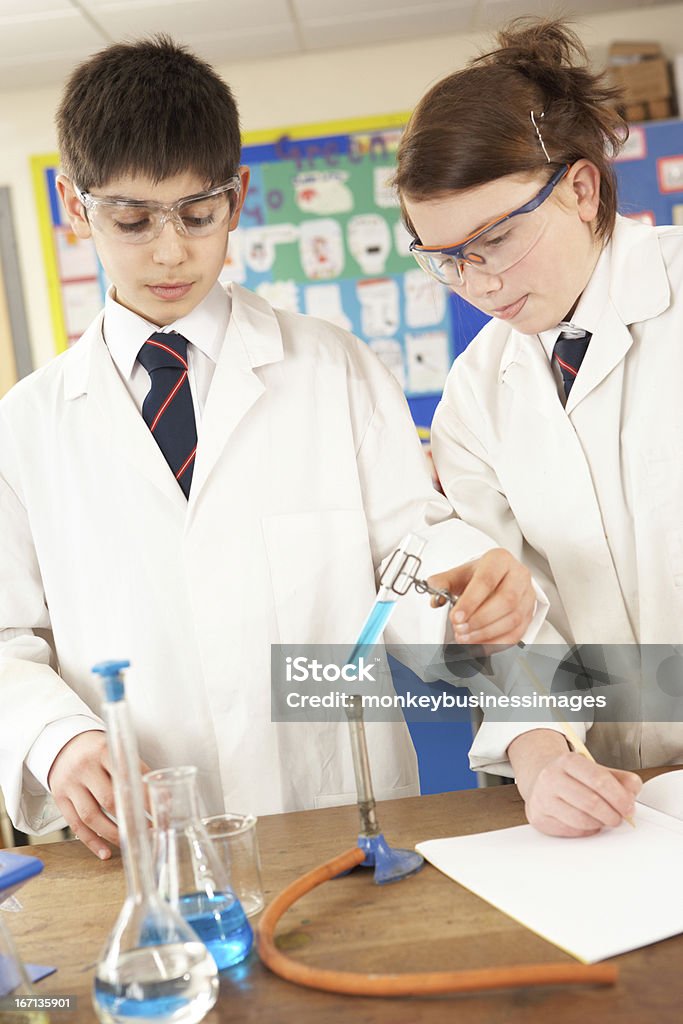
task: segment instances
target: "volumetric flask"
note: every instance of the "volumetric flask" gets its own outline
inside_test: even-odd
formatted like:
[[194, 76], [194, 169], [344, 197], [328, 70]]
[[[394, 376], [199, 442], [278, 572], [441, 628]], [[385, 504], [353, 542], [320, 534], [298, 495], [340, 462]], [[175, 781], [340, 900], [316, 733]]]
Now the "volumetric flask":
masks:
[[206, 945], [220, 970], [239, 964], [249, 953], [253, 944], [253, 933], [240, 902], [233, 891], [227, 866], [223, 865], [201, 820], [196, 782], [197, 770], [193, 765], [150, 772], [146, 776], [154, 826], [154, 860], [158, 891], [180, 913]]
[[219, 991], [216, 965], [207, 949], [183, 918], [159, 896], [155, 882], [145, 816], [137, 746], [126, 706], [121, 672], [128, 662], [106, 662], [92, 670], [103, 677], [105, 692], [104, 713], [111, 757], [116, 811], [122, 856], [127, 884], [127, 895], [96, 970], [92, 999], [98, 1016], [105, 1024], [119, 1024], [172, 1021], [176, 1024], [198, 1024], [215, 1003]]

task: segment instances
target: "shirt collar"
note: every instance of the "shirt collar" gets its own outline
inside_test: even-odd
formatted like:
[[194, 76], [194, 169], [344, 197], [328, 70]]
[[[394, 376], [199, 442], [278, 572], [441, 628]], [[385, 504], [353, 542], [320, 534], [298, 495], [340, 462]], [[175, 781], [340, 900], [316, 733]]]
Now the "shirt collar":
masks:
[[612, 244], [611, 239], [601, 252], [592, 275], [580, 298], [570, 322], [563, 322], [552, 328], [539, 333], [538, 337], [549, 360], [552, 359], [555, 344], [561, 332], [569, 327], [593, 334], [602, 316], [610, 294], [610, 273]]
[[116, 301], [114, 286], [110, 287], [106, 295], [103, 328], [104, 338], [114, 363], [125, 380], [130, 380], [141, 347], [154, 331], [164, 332], [175, 331], [181, 334], [216, 364], [219, 357], [231, 314], [231, 295], [217, 282], [202, 301], [191, 312], [177, 320], [167, 327], [160, 328]]

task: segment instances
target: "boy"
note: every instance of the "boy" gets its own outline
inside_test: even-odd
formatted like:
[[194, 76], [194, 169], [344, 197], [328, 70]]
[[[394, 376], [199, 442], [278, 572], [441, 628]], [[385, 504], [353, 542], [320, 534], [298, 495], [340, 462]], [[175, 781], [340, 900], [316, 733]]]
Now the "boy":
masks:
[[[63, 170], [57, 185], [74, 234], [93, 240], [112, 285], [103, 312], [74, 347], [12, 390], [0, 407], [0, 640], [0, 684], [3, 689], [2, 788], [15, 825], [37, 833], [56, 826], [62, 817], [92, 851], [106, 858], [117, 831], [102, 809], [113, 810], [108, 762], [91, 665], [109, 655], [130, 657], [128, 695], [143, 757], [151, 765], [196, 763], [207, 811], [237, 806], [264, 813], [352, 800], [354, 788], [345, 724], [306, 728], [270, 723], [270, 644], [352, 641], [374, 596], [374, 571], [408, 530], [438, 523], [430, 534], [430, 563], [443, 567], [478, 556], [492, 546], [482, 534], [448, 518], [452, 510], [432, 489], [401, 393], [391, 377], [362, 344], [329, 324], [272, 309], [264, 300], [234, 285], [227, 293], [216, 283], [248, 188], [248, 169], [239, 166], [239, 123], [232, 94], [213, 70], [165, 37], [150, 41], [112, 46], [76, 69], [67, 85], [57, 119]], [[462, 594], [457, 627], [466, 640], [516, 642], [533, 616], [534, 596], [528, 573], [505, 552], [494, 551], [447, 577]], [[404, 725], [369, 729], [377, 794], [384, 797], [417, 793], [415, 756]]]

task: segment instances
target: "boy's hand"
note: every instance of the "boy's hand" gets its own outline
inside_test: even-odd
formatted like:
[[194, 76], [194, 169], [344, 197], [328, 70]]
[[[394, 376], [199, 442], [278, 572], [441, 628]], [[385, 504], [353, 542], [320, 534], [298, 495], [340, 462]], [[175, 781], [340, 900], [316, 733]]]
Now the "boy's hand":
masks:
[[[529, 570], [506, 550], [499, 548], [489, 551], [477, 560], [429, 578], [428, 583], [436, 589], [445, 589], [459, 598], [449, 614], [457, 643], [514, 645], [522, 639], [534, 614], [537, 601]], [[443, 604], [444, 599], [433, 598], [433, 605]]]
[[515, 771], [517, 785], [525, 801], [525, 811], [529, 823], [545, 834], [567, 837], [577, 837], [595, 834], [602, 829], [615, 827], [634, 813], [634, 800], [642, 785], [640, 778], [631, 772], [608, 768], [568, 749], [564, 737], [556, 732], [540, 729], [527, 732], [516, 738], [508, 749], [508, 755]]
[[[107, 843], [119, 845], [118, 828], [103, 811], [115, 816], [115, 810], [111, 770], [106, 735], [103, 731], [91, 730], [75, 735], [59, 752], [53, 763], [48, 776], [48, 786], [57, 806], [78, 839], [102, 860], [111, 857], [111, 850]], [[144, 763], [140, 762], [141, 773], [150, 770]]]

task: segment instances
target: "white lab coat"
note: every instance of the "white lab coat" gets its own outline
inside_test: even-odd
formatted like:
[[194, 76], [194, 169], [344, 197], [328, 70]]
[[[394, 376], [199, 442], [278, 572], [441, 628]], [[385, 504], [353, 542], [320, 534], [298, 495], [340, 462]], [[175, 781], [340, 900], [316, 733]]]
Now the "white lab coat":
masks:
[[[598, 644], [677, 644], [683, 640], [683, 233], [683, 228], [653, 228], [618, 216], [612, 242], [608, 295], [584, 362], [563, 409], [551, 365], [538, 337], [522, 335], [500, 320], [489, 323], [454, 364], [433, 423], [433, 455], [443, 488], [460, 517], [481, 529], [527, 564], [550, 600], [550, 612], [536, 642]], [[590, 730], [588, 744], [597, 758], [626, 768], [683, 761], [683, 724], [675, 723], [597, 724]], [[472, 766], [511, 774], [504, 750], [513, 732], [485, 724], [478, 734], [471, 756]], [[608, 541], [604, 522], [615, 524]], [[624, 582], [633, 581], [626, 600]]]
[[[116, 371], [102, 337], [101, 316], [73, 348], [17, 385], [0, 404], [0, 637], [0, 782], [11, 817], [20, 828], [40, 833], [61, 821], [54, 804], [22, 764], [45, 725], [71, 715], [87, 715], [97, 726], [101, 697], [90, 666], [105, 658], [130, 658], [127, 691], [142, 756], [151, 766], [197, 764], [206, 809], [265, 813], [353, 801], [355, 790], [346, 725], [274, 724], [270, 721], [270, 643], [352, 643], [375, 595], [375, 569], [407, 531], [453, 516], [447, 502], [433, 490], [402, 393], [393, 378], [363, 344], [328, 323], [272, 309], [264, 300], [234, 285], [231, 318], [202, 419], [191, 493], [188, 504]], [[376, 793], [381, 799], [418, 793], [415, 754], [405, 725], [380, 723], [368, 728]], [[461, 563], [493, 546], [478, 532], [452, 518], [432, 529], [426, 571]], [[410, 640], [435, 640], [445, 621], [421, 597]]]

